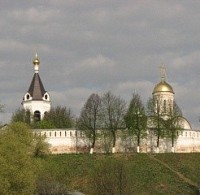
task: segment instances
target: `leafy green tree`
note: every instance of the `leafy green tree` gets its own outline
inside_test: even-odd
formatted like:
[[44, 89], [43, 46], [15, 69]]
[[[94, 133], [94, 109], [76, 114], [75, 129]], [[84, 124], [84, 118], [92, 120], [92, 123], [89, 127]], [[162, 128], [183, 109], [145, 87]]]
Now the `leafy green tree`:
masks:
[[43, 120], [48, 122], [53, 128], [69, 128], [73, 127], [74, 123], [74, 118], [72, 114], [71, 109], [67, 109], [66, 107], [57, 106], [56, 108], [51, 108], [51, 110], [45, 114], [44, 118]]
[[126, 128], [125, 127], [125, 123], [124, 118], [126, 111], [126, 102], [122, 99], [121, 98], [114, 95], [109, 91], [102, 96], [101, 103], [101, 122], [102, 128], [107, 130], [111, 132], [113, 138], [112, 147], [112, 153], [115, 153], [116, 139], [116, 134], [117, 130]]
[[82, 109], [81, 112], [80, 116], [78, 120], [78, 125], [79, 129], [84, 130], [84, 131], [86, 135], [91, 141], [92, 142], [91, 144], [90, 153], [92, 154], [95, 146], [96, 138], [96, 133], [98, 126], [99, 128], [100, 117], [101, 99], [98, 94], [91, 94]]
[[14, 123], [3, 129], [0, 133], [0, 165], [1, 163], [0, 170], [0, 194], [6, 194], [15, 195], [20, 194], [24, 195], [29, 194], [34, 194], [35, 189], [37, 184], [35, 183], [38, 171], [38, 165], [33, 157], [34, 146], [33, 145], [33, 135], [30, 127], [23, 123]]
[[40, 121], [36, 121], [31, 124], [31, 127], [34, 129], [51, 129], [56, 128], [54, 124], [51, 124], [53, 123], [49, 120], [46, 120], [44, 119]]
[[17, 122], [22, 122], [26, 123], [30, 125], [31, 123], [31, 115], [30, 110], [20, 109], [20, 108], [16, 110], [12, 115], [11, 121], [12, 123]]
[[147, 126], [147, 118], [145, 112], [145, 108], [143, 104], [139, 95], [137, 94], [133, 94], [133, 96], [130, 102], [129, 107], [127, 113], [125, 117], [126, 127], [128, 128], [129, 136], [133, 136], [136, 137], [137, 143], [137, 152], [140, 152], [140, 145], [141, 139], [145, 137], [146, 136]]
[[37, 133], [34, 137], [34, 156], [37, 157], [43, 157], [48, 155], [49, 153], [50, 155], [49, 145], [45, 140], [45, 136], [37, 135]]

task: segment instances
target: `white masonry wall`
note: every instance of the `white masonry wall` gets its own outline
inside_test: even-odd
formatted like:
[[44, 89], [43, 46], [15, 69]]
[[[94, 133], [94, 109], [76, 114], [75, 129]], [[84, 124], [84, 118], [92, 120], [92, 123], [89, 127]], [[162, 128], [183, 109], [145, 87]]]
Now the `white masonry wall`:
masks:
[[[73, 129], [53, 129], [51, 130], [46, 129], [42, 130], [35, 130], [34, 132], [38, 134], [42, 135], [46, 137], [46, 141], [50, 144], [50, 148], [51, 152], [55, 154], [66, 153], [70, 153], [89, 152], [89, 142], [88, 140], [81, 131]], [[175, 152], [180, 153], [200, 152], [200, 130], [185, 130], [180, 132], [179, 131], [179, 136], [175, 143]], [[116, 152], [131, 152], [135, 151], [136, 147], [134, 139], [127, 138], [127, 141], [123, 141], [125, 140], [118, 137], [116, 147]], [[152, 135], [149, 134], [147, 138], [142, 140], [141, 145], [141, 152], [156, 152], [156, 138]], [[160, 139], [160, 153], [167, 152], [171, 152], [171, 139]], [[96, 146], [95, 152], [106, 152], [103, 145], [101, 140], [98, 140]], [[131, 146], [131, 148], [127, 147]]]

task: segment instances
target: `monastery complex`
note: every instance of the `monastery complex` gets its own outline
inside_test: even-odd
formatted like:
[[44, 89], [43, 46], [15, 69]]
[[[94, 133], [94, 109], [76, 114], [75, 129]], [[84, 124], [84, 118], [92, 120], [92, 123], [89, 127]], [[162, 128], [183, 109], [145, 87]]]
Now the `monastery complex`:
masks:
[[[73, 153], [86, 152], [89, 145], [89, 143], [83, 132], [75, 129], [38, 129], [33, 131], [38, 134], [46, 136], [46, 140], [50, 145], [52, 153]], [[45, 89], [39, 75], [39, 70], [40, 62], [36, 53], [35, 59], [33, 60], [34, 70], [34, 74], [30, 86], [25, 94], [23, 98], [22, 105], [25, 110], [29, 109], [31, 113], [35, 119], [40, 120], [44, 117], [45, 112], [50, 111], [51, 107], [51, 101], [49, 93]], [[186, 118], [182, 117], [181, 119], [183, 126], [183, 130], [178, 132], [178, 137], [173, 148], [171, 146], [171, 141], [167, 138], [161, 139], [160, 143], [159, 152], [175, 152], [179, 153], [184, 152], [200, 152], [200, 131], [198, 130], [192, 129], [190, 123]], [[169, 106], [173, 104], [175, 97], [175, 93], [171, 85], [167, 83], [165, 75], [165, 70], [161, 74], [161, 81], [157, 84], [155, 86], [152, 93], [154, 99], [160, 99], [162, 103], [162, 107], [166, 112], [170, 109]], [[147, 128], [147, 137], [144, 139], [142, 141], [140, 152], [157, 152], [156, 146], [156, 142], [155, 137], [150, 128]], [[118, 135], [116, 147], [116, 152], [131, 152], [133, 141], [129, 136], [123, 139]], [[98, 139], [96, 145], [95, 152], [105, 152], [108, 150], [107, 145], [108, 140], [104, 139]], [[171, 104], [167, 104], [168, 101]], [[97, 147], [103, 145], [103, 147]]]

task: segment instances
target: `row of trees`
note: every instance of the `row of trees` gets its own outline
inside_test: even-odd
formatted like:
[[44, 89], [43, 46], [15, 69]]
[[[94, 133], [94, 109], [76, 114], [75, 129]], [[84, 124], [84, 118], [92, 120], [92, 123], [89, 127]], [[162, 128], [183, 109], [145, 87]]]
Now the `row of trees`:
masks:
[[112, 135], [112, 152], [115, 153], [116, 139], [116, 133], [118, 129], [122, 131], [128, 130], [128, 136], [133, 138], [137, 143], [137, 152], [140, 152], [141, 139], [145, 138], [147, 135], [147, 130], [153, 131], [157, 144], [157, 152], [159, 152], [160, 139], [166, 137], [170, 137], [172, 145], [172, 153], [174, 150], [174, 143], [177, 136], [178, 131], [182, 129], [181, 119], [182, 115], [181, 110], [175, 102], [172, 105], [171, 104], [166, 114], [166, 109], [162, 109], [162, 99], [149, 99], [146, 106], [143, 103], [140, 96], [135, 93], [132, 98], [127, 108], [126, 102], [118, 96], [116, 96], [109, 91], [101, 96], [101, 97], [97, 94], [91, 94], [87, 100], [81, 111], [80, 116], [78, 120], [78, 129], [83, 130], [85, 134], [91, 141], [91, 146], [90, 153], [93, 153], [96, 141], [97, 136], [96, 135], [98, 130], [105, 130]]
[[150, 98], [146, 104], [143, 103], [139, 94], [134, 93], [130, 102], [129, 106], [120, 96], [116, 96], [109, 91], [101, 96], [97, 94], [91, 94], [85, 103], [78, 118], [76, 119], [69, 108], [58, 106], [47, 112], [41, 121], [37, 121], [31, 120], [30, 112], [26, 110], [20, 109], [15, 112], [12, 117], [12, 122], [18, 122], [16, 121], [26, 122], [34, 128], [46, 129], [49, 128], [70, 128], [75, 127], [78, 129], [83, 131], [86, 136], [90, 141], [90, 153], [93, 153], [97, 138], [97, 134], [98, 130], [106, 132], [106, 135], [110, 134], [112, 138], [112, 152], [115, 153], [116, 143], [117, 139], [116, 134], [118, 130], [123, 131], [128, 131], [128, 136], [134, 140], [136, 140], [137, 152], [140, 152], [141, 140], [147, 136], [148, 129], [153, 132], [156, 139], [157, 152], [159, 152], [160, 139], [166, 137], [171, 137], [172, 151], [174, 150], [174, 144], [177, 136], [177, 132], [182, 129], [181, 119], [182, 115], [181, 110], [175, 102], [164, 102], [167, 109], [163, 107], [163, 100], [156, 98], [157, 99]]

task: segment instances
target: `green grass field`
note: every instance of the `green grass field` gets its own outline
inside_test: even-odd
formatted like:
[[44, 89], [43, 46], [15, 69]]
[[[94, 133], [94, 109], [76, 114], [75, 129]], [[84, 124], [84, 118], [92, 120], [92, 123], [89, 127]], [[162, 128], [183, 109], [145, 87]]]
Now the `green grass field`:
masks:
[[198, 188], [200, 188], [200, 154], [196, 154], [192, 153], [193, 154], [113, 154], [96, 154], [92, 155], [86, 154], [75, 154], [55, 155], [51, 155], [42, 160], [43, 170], [41, 173], [43, 180], [52, 180], [67, 186], [68, 189], [80, 191], [88, 195], [129, 195], [167, 194], [178, 194], [183, 195], [194, 194], [198, 194]]

